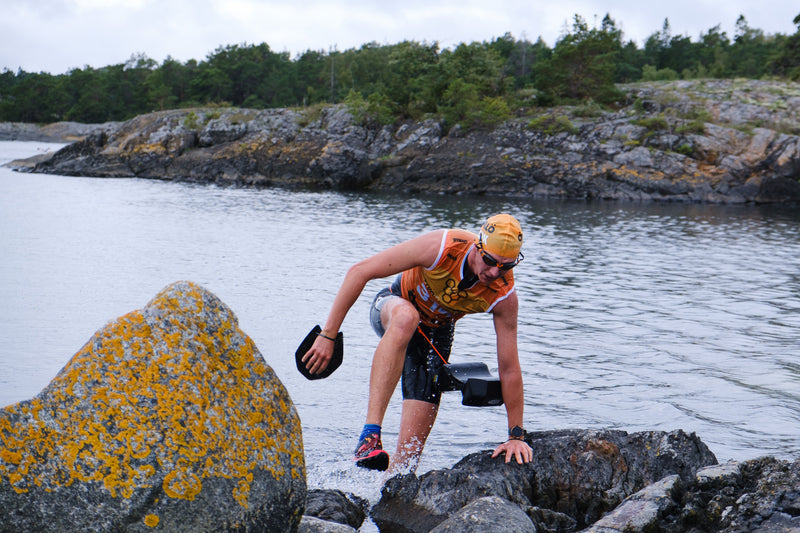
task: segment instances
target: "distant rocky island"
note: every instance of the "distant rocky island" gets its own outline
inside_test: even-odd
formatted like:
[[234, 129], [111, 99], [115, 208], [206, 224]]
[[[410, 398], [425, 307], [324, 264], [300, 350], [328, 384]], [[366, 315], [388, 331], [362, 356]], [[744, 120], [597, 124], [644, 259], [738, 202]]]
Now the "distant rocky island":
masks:
[[691, 202], [723, 204], [798, 202], [800, 194], [800, 84], [782, 81], [708, 79], [641, 83], [619, 86], [625, 96], [616, 110], [606, 110], [590, 102], [581, 105], [519, 110], [518, 116], [491, 130], [472, 130], [433, 119], [382, 126], [354, 116], [346, 106], [260, 110], [210, 107], [153, 112], [121, 123], [86, 125], [63, 123], [42, 127], [14, 124], [0, 125], [0, 139], [76, 141], [53, 155], [11, 164], [17, 169], [42, 173], [104, 177], [134, 177], [252, 187], [488, 195], [574, 199]]

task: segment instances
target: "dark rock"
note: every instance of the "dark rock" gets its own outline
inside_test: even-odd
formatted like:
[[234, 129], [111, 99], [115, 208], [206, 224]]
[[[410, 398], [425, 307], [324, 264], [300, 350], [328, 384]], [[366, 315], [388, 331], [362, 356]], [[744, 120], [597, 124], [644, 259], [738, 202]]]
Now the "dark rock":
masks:
[[505, 464], [503, 458], [492, 459], [490, 451], [469, 455], [450, 469], [432, 471], [418, 477], [414, 474], [397, 476], [389, 480], [383, 488], [380, 501], [372, 508], [371, 515], [382, 531], [427, 531], [448, 519], [473, 500], [487, 496], [497, 496], [523, 508], [536, 507], [568, 515], [574, 520], [577, 527], [586, 527], [614, 508], [626, 498], [650, 484], [672, 474], [691, 479], [699, 468], [717, 462], [715, 457], [695, 435], [682, 432], [650, 432], [631, 434], [621, 431], [597, 431], [572, 430], [530, 433], [526, 438], [534, 451], [534, 460], [527, 465]]
[[755, 197], [756, 201], [763, 203], [769, 203], [790, 202], [800, 197], [800, 173], [790, 177], [780, 177], [776, 176], [768, 177], [763, 177], [760, 181], [760, 187], [757, 196]]
[[680, 507], [674, 512], [662, 518], [658, 525], [658, 530], [670, 533], [693, 531], [710, 531], [728, 533], [748, 531], [769, 532], [800, 532], [800, 459], [792, 463], [769, 457], [738, 463], [730, 463], [709, 469], [702, 469], [684, 489], [680, 499]]
[[494, 496], [489, 496], [474, 500], [432, 530], [431, 533], [483, 533], [491, 531], [493, 533], [536, 533], [537, 529], [531, 520], [519, 506], [511, 503], [507, 500]]
[[[429, 472], [419, 477], [409, 473], [389, 479], [370, 515], [382, 532], [454, 531], [530, 531], [568, 533], [584, 528], [583, 533], [736, 533], [752, 531], [766, 533], [800, 533], [800, 460], [789, 462], [767, 457], [740, 463], [719, 464], [698, 437], [678, 431], [667, 433], [646, 432], [628, 435], [623, 432], [598, 432], [573, 430], [540, 433], [527, 436], [534, 449], [534, 462], [526, 466], [506, 465], [500, 460], [491, 460], [488, 452], [469, 455], [451, 469]], [[530, 521], [522, 520], [520, 513], [526, 514]]]
[[577, 524], [576, 520], [562, 513], [538, 507], [528, 507], [526, 511], [531, 520], [537, 527], [539, 533], [566, 533], [575, 531]]
[[297, 533], [355, 533], [357, 530], [349, 526], [336, 522], [323, 520], [312, 516], [303, 516]]
[[305, 515], [314, 517], [347, 525], [355, 529], [361, 527], [367, 515], [369, 508], [369, 501], [352, 494], [346, 494], [338, 490], [312, 490], [308, 492]]
[[217, 297], [194, 284], [183, 282], [168, 286], [143, 308], [115, 320], [96, 333], [37, 397], [0, 410], [0, 530], [7, 531], [292, 531], [299, 526], [307, 494], [300, 422], [289, 396], [250, 338], [239, 329], [235, 315]]
[[47, 151], [27, 158], [11, 161], [3, 165], [14, 170], [28, 172], [32, 171], [38, 164], [43, 163], [51, 159], [54, 155], [56, 151]]
[[679, 475], [672, 475], [648, 486], [627, 498], [617, 507], [584, 531], [586, 533], [602, 533], [644, 531], [653, 531], [662, 517], [671, 510], [677, 507], [677, 503], [675, 499], [678, 494], [680, 479]]

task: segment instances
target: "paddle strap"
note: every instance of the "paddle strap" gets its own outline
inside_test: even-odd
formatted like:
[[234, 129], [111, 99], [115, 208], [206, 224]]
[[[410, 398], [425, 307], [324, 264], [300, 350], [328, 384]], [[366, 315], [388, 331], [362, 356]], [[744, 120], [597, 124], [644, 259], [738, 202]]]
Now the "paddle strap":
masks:
[[449, 364], [448, 363], [438, 350], [431, 340], [422, 330], [420, 326], [418, 326], [417, 330], [428, 342], [437, 355], [441, 358], [445, 365]]

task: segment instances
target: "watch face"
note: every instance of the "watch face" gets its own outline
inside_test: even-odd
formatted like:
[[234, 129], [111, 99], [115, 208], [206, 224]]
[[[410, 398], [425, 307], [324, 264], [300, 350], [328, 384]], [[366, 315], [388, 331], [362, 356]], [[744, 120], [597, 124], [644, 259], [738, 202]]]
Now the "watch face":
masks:
[[509, 430], [509, 434], [511, 437], [518, 438], [522, 437], [524, 433], [524, 430], [519, 426], [515, 426]]

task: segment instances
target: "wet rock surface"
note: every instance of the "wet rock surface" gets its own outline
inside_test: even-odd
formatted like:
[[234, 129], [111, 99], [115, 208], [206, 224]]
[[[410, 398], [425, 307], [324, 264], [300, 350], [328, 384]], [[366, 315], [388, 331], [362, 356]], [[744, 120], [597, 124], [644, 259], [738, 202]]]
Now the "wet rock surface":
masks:
[[352, 494], [346, 494], [338, 490], [312, 490], [308, 492], [305, 515], [327, 521], [339, 523], [357, 529], [362, 525], [369, 511], [369, 501]]
[[591, 431], [575, 430], [534, 433], [525, 438], [534, 450], [534, 460], [526, 465], [506, 464], [503, 458], [491, 458], [491, 451], [469, 455], [450, 469], [432, 471], [422, 475], [407, 474], [390, 479], [383, 488], [380, 501], [372, 508], [371, 517], [382, 531], [428, 531], [449, 519], [472, 501], [488, 496], [496, 496], [519, 506], [531, 516], [538, 516], [543, 520], [535, 525], [546, 530], [555, 524], [556, 530], [573, 531], [587, 527], [618, 506], [627, 497], [669, 475], [691, 478], [698, 469], [718, 461], [698, 437], [679, 431], [669, 433], [653, 432], [630, 434], [620, 431]]
[[432, 120], [379, 127], [356, 125], [345, 108], [258, 110], [204, 108], [153, 113], [92, 132], [81, 141], [34, 165], [34, 172], [104, 177], [127, 176], [242, 186], [385, 191], [408, 193], [482, 194], [561, 198], [726, 203], [759, 203], [790, 202], [800, 200], [800, 83], [746, 80], [693, 80], [664, 83], [634, 84], [621, 87], [626, 96], [615, 111], [603, 111], [589, 106], [543, 110], [512, 120], [490, 131], [468, 131]]
[[[800, 460], [793, 462], [764, 457], [742, 462], [719, 463], [697, 436], [680, 431], [627, 434], [619, 431], [571, 430], [542, 432], [529, 436], [528, 441], [534, 448], [534, 462], [526, 466], [506, 465], [502, 460], [490, 458], [490, 451], [470, 455], [449, 469], [391, 477], [383, 487], [381, 498], [369, 511], [380, 532], [463, 531], [532, 531], [558, 533], [623, 533], [800, 532]], [[335, 513], [332, 507], [356, 505], [341, 496], [328, 499], [328, 514]]]

